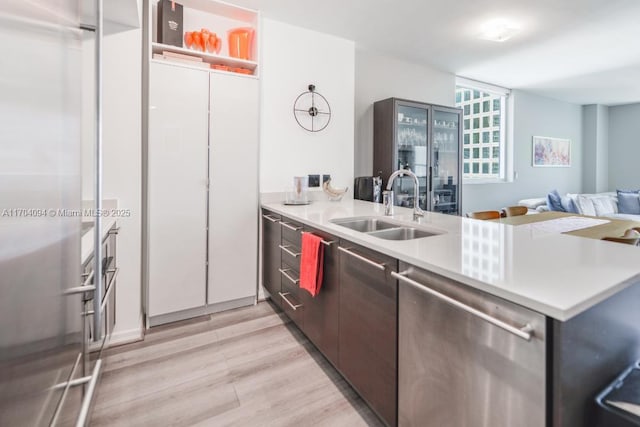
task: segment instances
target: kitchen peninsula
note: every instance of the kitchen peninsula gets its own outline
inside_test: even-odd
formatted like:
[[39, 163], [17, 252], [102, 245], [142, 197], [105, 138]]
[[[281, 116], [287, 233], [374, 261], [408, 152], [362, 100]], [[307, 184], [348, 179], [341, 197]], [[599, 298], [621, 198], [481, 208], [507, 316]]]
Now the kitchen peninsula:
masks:
[[[354, 200], [338, 202], [315, 202], [307, 206], [285, 206], [280, 203], [263, 203], [263, 283], [275, 303], [281, 307], [388, 425], [419, 425], [419, 419], [445, 417], [455, 425], [469, 423], [473, 416], [492, 420], [491, 425], [581, 426], [594, 417], [594, 396], [625, 367], [640, 357], [640, 269], [637, 248], [567, 235], [538, 232], [530, 228], [431, 213], [412, 222], [412, 210], [396, 207], [394, 217], [384, 216], [383, 205]], [[298, 290], [300, 234], [307, 231], [321, 236], [325, 245], [325, 278], [321, 292], [315, 299]], [[428, 237], [389, 240], [401, 236], [392, 229], [409, 229], [402, 236], [424, 235]], [[453, 401], [463, 399], [469, 411], [455, 411]]]

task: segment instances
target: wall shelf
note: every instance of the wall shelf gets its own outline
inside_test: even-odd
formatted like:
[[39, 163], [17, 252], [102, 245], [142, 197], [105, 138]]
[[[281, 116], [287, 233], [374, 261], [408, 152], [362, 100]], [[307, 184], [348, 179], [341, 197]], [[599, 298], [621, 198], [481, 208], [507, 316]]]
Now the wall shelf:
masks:
[[205, 72], [223, 74], [228, 75], [232, 75], [237, 77], [254, 79], [258, 79], [259, 77], [255, 75], [238, 73], [230, 71], [219, 70], [189, 65], [188, 63], [167, 60], [159, 59], [152, 59], [149, 63], [156, 63], [164, 65], [186, 68], [198, 70]]
[[[246, 74], [230, 71], [211, 69], [213, 71], [240, 76], [260, 76], [260, 50], [259, 46], [260, 24], [260, 16], [258, 11], [243, 8], [219, 0], [182, 0], [178, 3], [183, 4], [183, 33], [207, 29], [218, 36], [221, 40], [221, 50], [217, 53], [210, 53], [188, 48], [184, 44], [184, 38], [181, 45], [177, 46], [160, 43], [157, 26], [158, 22], [158, 0], [150, 0], [148, 7], [148, 60], [153, 61], [160, 61], [164, 63], [192, 68], [207, 69], [184, 61], [159, 58], [153, 58], [153, 54], [161, 54], [165, 51], [200, 58], [207, 64], [219, 65], [250, 70], [252, 74]], [[255, 32], [249, 48], [249, 60], [235, 58], [229, 55], [228, 32], [237, 28], [251, 28]]]
[[[224, 65], [232, 67], [245, 68], [254, 71], [258, 65], [256, 61], [252, 61], [209, 53], [196, 50], [153, 42], [152, 45], [152, 53], [156, 54], [157, 53], [161, 54], [166, 51], [202, 58], [203, 62], [210, 64], [215, 64]], [[185, 65], [181, 62], [173, 62], [179, 65]]]

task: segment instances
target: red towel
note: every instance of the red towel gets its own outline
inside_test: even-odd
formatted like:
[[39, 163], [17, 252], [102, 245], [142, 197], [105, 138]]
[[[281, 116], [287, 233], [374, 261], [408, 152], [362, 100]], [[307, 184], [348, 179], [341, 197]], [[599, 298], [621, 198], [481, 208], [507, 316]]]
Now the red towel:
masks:
[[311, 233], [302, 233], [302, 240], [300, 270], [300, 288], [305, 289], [314, 297], [319, 293], [322, 284], [323, 272], [323, 251], [322, 238]]

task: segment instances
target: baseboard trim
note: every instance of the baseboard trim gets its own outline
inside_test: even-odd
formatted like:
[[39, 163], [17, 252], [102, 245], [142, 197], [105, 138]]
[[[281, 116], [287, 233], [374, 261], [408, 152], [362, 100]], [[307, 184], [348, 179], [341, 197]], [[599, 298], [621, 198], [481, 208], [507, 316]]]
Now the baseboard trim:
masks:
[[142, 341], [144, 338], [143, 317], [141, 316], [138, 322], [139, 326], [138, 328], [131, 329], [123, 331], [113, 332], [110, 337], [108, 345], [110, 347], [122, 345], [140, 341]]
[[150, 317], [148, 316], [147, 327], [152, 327], [170, 323], [219, 312], [256, 304], [256, 299], [255, 295], [230, 301], [223, 302], [181, 311]]

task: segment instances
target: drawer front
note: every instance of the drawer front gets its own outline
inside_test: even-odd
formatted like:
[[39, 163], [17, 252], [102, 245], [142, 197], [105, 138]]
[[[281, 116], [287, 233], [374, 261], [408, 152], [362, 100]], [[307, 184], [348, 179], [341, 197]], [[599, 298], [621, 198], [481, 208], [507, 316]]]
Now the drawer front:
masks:
[[282, 241], [283, 245], [293, 245], [294, 247], [301, 248], [301, 236], [303, 229], [303, 224], [291, 220], [285, 217], [283, 217], [280, 223], [282, 232]]
[[281, 290], [280, 285], [281, 279], [279, 270], [281, 266], [281, 251], [279, 247], [281, 243], [281, 234], [280, 215], [274, 213], [267, 210], [263, 210], [262, 222], [263, 226], [262, 247], [262, 262], [263, 286], [271, 296], [274, 303], [279, 306], [281, 302], [279, 294]]
[[293, 288], [296, 292], [296, 296], [299, 289], [299, 272], [296, 271], [284, 265], [279, 270], [281, 277], [281, 286], [283, 290], [285, 285], [287, 285], [290, 292]]
[[281, 253], [281, 261], [283, 268], [290, 268], [295, 270], [297, 274], [300, 270], [301, 248], [293, 245], [283, 244], [279, 246]]
[[287, 315], [299, 328], [304, 329], [304, 307], [299, 296], [301, 291], [298, 286], [299, 285], [292, 282], [298, 279], [298, 274], [291, 271], [287, 271], [288, 276], [287, 278], [283, 272], [281, 284], [282, 289], [280, 297], [281, 297], [281, 306], [283, 310]]

